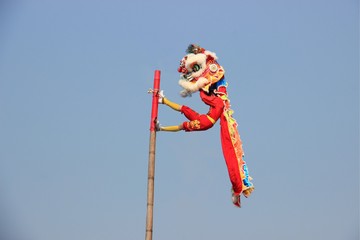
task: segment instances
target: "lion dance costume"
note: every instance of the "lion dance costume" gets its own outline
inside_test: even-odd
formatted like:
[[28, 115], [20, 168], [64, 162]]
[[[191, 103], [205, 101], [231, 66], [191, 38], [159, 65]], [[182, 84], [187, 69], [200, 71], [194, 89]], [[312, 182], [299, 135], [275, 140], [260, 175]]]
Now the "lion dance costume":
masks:
[[201, 100], [210, 107], [207, 114], [200, 114], [189, 107], [172, 102], [164, 96], [163, 91], [159, 92], [159, 102], [168, 106], [173, 109], [182, 113], [188, 120], [179, 125], [173, 126], [161, 126], [157, 122], [157, 131], [170, 131], [174, 132], [182, 130], [187, 131], [201, 131], [209, 129], [220, 119], [221, 142], [224, 157], [232, 186], [232, 200], [235, 206], [240, 207], [240, 197], [242, 193], [245, 197], [249, 197], [254, 188], [251, 182], [252, 178], [249, 175], [247, 165], [243, 159], [244, 155], [242, 147], [242, 143], [237, 128], [237, 122], [232, 116], [233, 112], [230, 108], [230, 100], [228, 99], [227, 88], [228, 85], [225, 79], [223, 67], [218, 64], [216, 54], [194, 44], [190, 44], [187, 50], [187, 54], [181, 59], [178, 71], [182, 75], [178, 84], [184, 88], [180, 93], [183, 97], [191, 96], [194, 93], [199, 91]]

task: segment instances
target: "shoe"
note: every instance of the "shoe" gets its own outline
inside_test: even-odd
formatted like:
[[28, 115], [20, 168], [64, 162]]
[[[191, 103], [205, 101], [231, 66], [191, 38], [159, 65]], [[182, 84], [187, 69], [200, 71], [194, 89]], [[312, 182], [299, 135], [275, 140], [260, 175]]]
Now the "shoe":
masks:
[[232, 188], [232, 201], [235, 206], [241, 208], [241, 201], [240, 196], [239, 194], [235, 194]]
[[163, 104], [163, 100], [165, 97], [163, 90], [160, 90], [158, 94], [158, 102], [161, 104]]
[[155, 130], [157, 131], [161, 131], [161, 129], [160, 122], [157, 120], [156, 119], [155, 126]]

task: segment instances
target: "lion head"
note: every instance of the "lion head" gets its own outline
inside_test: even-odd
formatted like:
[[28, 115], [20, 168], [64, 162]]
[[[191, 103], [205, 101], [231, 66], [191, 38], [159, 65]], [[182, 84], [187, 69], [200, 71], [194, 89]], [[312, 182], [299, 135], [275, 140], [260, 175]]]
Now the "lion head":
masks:
[[180, 75], [179, 85], [183, 87], [183, 90], [179, 93], [184, 97], [189, 96], [193, 93], [202, 89], [205, 91], [208, 91], [209, 87], [224, 77], [224, 70], [217, 62], [217, 57], [215, 53], [206, 50], [198, 45], [190, 44], [186, 50], [187, 54], [181, 59], [178, 71]]

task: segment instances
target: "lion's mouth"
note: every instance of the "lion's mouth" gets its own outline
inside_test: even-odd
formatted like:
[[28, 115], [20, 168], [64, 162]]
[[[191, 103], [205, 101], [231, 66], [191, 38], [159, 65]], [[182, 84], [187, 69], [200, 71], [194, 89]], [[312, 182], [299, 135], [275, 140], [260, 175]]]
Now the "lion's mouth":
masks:
[[189, 74], [184, 74], [183, 77], [185, 80], [191, 82], [191, 81], [195, 79], [194, 78], [191, 74], [193, 73], [187, 73]]

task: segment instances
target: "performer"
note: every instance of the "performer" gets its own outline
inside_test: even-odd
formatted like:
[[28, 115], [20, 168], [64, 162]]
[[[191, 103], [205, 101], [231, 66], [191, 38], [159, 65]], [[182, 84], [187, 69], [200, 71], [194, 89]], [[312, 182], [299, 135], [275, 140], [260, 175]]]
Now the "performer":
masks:
[[182, 130], [187, 131], [203, 131], [209, 129], [220, 119], [221, 140], [223, 153], [232, 185], [232, 200], [235, 206], [241, 207], [240, 196], [242, 193], [245, 197], [249, 197], [254, 188], [249, 175], [247, 165], [243, 159], [243, 155], [242, 143], [237, 128], [236, 120], [232, 116], [233, 112], [230, 108], [230, 101], [227, 95], [227, 83], [225, 79], [223, 67], [217, 61], [217, 57], [215, 53], [208, 51], [198, 45], [190, 44], [186, 50], [187, 54], [181, 59], [178, 71], [181, 75], [179, 83], [184, 89], [179, 93], [184, 97], [190, 96], [194, 93], [199, 91], [201, 100], [209, 106], [209, 111], [205, 114], [200, 114], [185, 105], [180, 105], [171, 101], [165, 97], [163, 91], [159, 91], [159, 103], [164, 104], [177, 111], [181, 112], [189, 121], [184, 122], [179, 125], [169, 126], [161, 126], [157, 122], [156, 131], [169, 131], [174, 132]]

